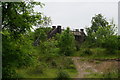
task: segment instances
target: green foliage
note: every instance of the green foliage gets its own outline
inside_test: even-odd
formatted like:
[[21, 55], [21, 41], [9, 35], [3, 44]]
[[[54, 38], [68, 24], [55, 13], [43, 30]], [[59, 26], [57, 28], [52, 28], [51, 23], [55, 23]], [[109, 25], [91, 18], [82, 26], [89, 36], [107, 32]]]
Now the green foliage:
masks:
[[103, 75], [103, 77], [108, 78], [118, 78], [118, 71], [117, 70], [112, 72], [107, 72], [107, 73]]
[[75, 43], [74, 39], [75, 41], [73, 34], [70, 33], [70, 29], [68, 27], [67, 30], [66, 30], [60, 35], [60, 39], [59, 40], [58, 45], [60, 49], [60, 53], [58, 54], [63, 55], [70, 56], [75, 50]]
[[[112, 54], [116, 54], [116, 50], [120, 49], [119, 48], [119, 42], [118, 35], [116, 35], [115, 30], [116, 30], [116, 26], [113, 21], [113, 19], [110, 23], [105, 19], [107, 18], [105, 18], [100, 14], [96, 15], [94, 16], [96, 17], [93, 17], [91, 22], [92, 24], [90, 28], [86, 28], [87, 33], [87, 37], [85, 42], [82, 44], [82, 48], [98, 48], [96, 47], [100, 48], [104, 48], [107, 50], [102, 53], [104, 53], [103, 55], [105, 54], [106, 56], [106, 53], [111, 55]], [[90, 52], [89, 50], [88, 52]]]
[[118, 37], [118, 50], [120, 50], [120, 35], [118, 35], [117, 39]]
[[69, 75], [67, 75], [69, 74], [62, 70], [59, 70], [57, 76], [58, 77], [54, 80], [71, 80]]
[[83, 54], [87, 55], [91, 55], [92, 53], [92, 51], [88, 48], [83, 50]]
[[44, 74], [45, 66], [42, 64], [38, 64], [40, 65], [37, 65], [29, 71], [29, 73], [36, 74]]
[[62, 34], [57, 33], [54, 38], [56, 39], [54, 40], [59, 40], [61, 35]]
[[79, 56], [89, 59], [115, 59], [120, 57], [118, 54], [120, 53], [118, 50], [112, 50], [114, 49], [110, 50], [109, 50], [105, 48], [82, 48], [81, 50], [76, 52], [74, 56]]
[[67, 69], [75, 69], [75, 66], [72, 60], [70, 59], [72, 58], [64, 58], [63, 61], [64, 61], [63, 64], [64, 68]]
[[[62, 57], [65, 56], [71, 56], [75, 51], [76, 50], [75, 45], [75, 40], [73, 34], [71, 33], [69, 28], [68, 28], [60, 34], [56, 34], [56, 36], [49, 39], [48, 38], [48, 32], [52, 29], [48, 27], [44, 27], [50, 25], [51, 21], [50, 17], [48, 17], [43, 14], [39, 12], [36, 12], [32, 9], [36, 6], [40, 6], [40, 8], [41, 8], [45, 5], [39, 2], [3, 2], [2, 5], [2, 15], [3, 13], [2, 20], [2, 46], [3, 44], [2, 51], [3, 65], [2, 63], [3, 70], [2, 68], [3, 74], [3, 78], [16, 78], [24, 76], [25, 78], [24, 74], [19, 75], [17, 71], [17, 69], [32, 67], [27, 72], [34, 74], [41, 74], [45, 73], [44, 69], [45, 71], [46, 67], [49, 72], [48, 68], [54, 68], [54, 73], [55, 75], [56, 69], [55, 68], [69, 69], [73, 70], [76, 68], [75, 67], [71, 59]], [[99, 14], [92, 18], [92, 24], [91, 28], [87, 28], [87, 30], [88, 36], [86, 41], [82, 46], [83, 50], [80, 49], [83, 54], [81, 55], [93, 55], [97, 56], [102, 53], [105, 54], [103, 53], [105, 52], [100, 49], [96, 49], [94, 50], [88, 48], [90, 47], [100, 47], [107, 48], [105, 49], [109, 52], [106, 53], [112, 53], [112, 54], [116, 53], [116, 49], [119, 49], [120, 41], [119, 37], [115, 36], [113, 27], [115, 27], [115, 26], [112, 22], [109, 26], [109, 24], [106, 20], [101, 14]], [[70, 76], [65, 71], [61, 70], [58, 73], [57, 80], [69, 80]], [[31, 31], [34, 25], [40, 27], [33, 31], [32, 33]], [[37, 46], [33, 46], [33, 44], [35, 45]]]
[[[19, 76], [19, 78], [55, 78], [57, 77], [60, 70], [61, 68], [62, 70], [62, 71], [66, 73], [71, 77], [73, 77], [77, 75], [77, 72], [74, 65], [72, 60], [70, 59], [72, 58], [67, 58], [62, 56], [58, 57], [53, 57], [48, 59], [48, 57], [44, 56], [45, 57], [41, 57], [41, 60], [40, 58], [39, 62], [36, 63], [36, 65], [24, 68], [17, 69], [17, 73]], [[40, 54], [39, 56], [41, 56]]]
[[14, 33], [12, 34], [18, 34], [23, 33], [29, 30], [31, 30], [29, 29], [33, 27], [31, 26], [35, 26], [39, 24], [39, 25], [45, 23], [43, 22], [47, 20], [45, 19], [44, 18], [44, 17], [42, 13], [34, 12], [33, 8], [34, 8], [35, 5], [39, 5], [41, 8], [43, 5], [43, 4], [39, 2], [2, 2], [2, 15], [3, 13], [2, 18], [2, 22], [3, 26], [2, 29], [8, 29], [12, 32]]
[[15, 69], [8, 65], [9, 66], [4, 66], [6, 67], [2, 69], [3, 74], [2, 72], [3, 79], [4, 78], [16, 78], [17, 77]]
[[34, 45], [36, 46], [41, 45], [39, 44], [45, 41], [47, 41], [47, 39], [48, 35], [47, 37], [48, 33], [51, 29], [50, 27], [39, 27], [41, 28], [37, 28], [34, 32], [34, 36], [33, 34], [34, 40]]
[[[59, 34], [57, 37], [60, 37], [56, 39], [54, 37], [50, 39], [47, 39], [47, 35], [51, 28], [48, 27], [44, 28], [44, 26], [48, 26], [51, 21], [50, 19], [50, 17], [47, 17], [43, 15], [42, 13], [34, 12], [33, 8], [39, 5], [41, 7], [44, 5], [42, 3], [36, 3], [36, 2], [4, 2], [2, 3], [2, 7], [3, 8], [2, 11], [3, 16], [2, 16], [2, 28], [3, 29], [1, 33], [2, 33], [2, 39], [4, 40], [2, 41], [3, 49], [2, 51], [3, 51], [2, 58], [3, 58], [3, 64], [2, 67], [4, 68], [2, 70], [3, 71], [3, 78], [20, 78], [20, 77], [27, 77], [28, 75], [23, 75], [26, 74], [26, 72], [30, 72], [34, 74], [43, 74], [45, 71], [44, 72], [45, 68], [50, 67], [50, 68], [58, 67], [59, 65], [58, 64], [57, 61], [55, 61], [54, 57], [59, 56], [59, 54], [58, 53], [60, 52], [60, 49], [62, 50], [63, 48], [61, 47], [64, 46], [64, 45], [61, 44], [61, 39], [65, 43], [67, 42], [67, 46], [65, 46], [66, 47], [64, 51], [65, 51], [65, 53], [71, 54], [71, 51], [73, 51], [74, 39], [73, 35], [70, 33], [69, 29], [66, 30], [62, 35]], [[67, 68], [73, 69], [74, 66], [73, 66], [73, 63], [70, 62], [69, 64], [69, 61], [66, 60], [65, 62], [68, 62], [68, 64], [66, 64], [64, 63], [64, 65]], [[22, 71], [25, 72], [22, 74], [22, 73], [19, 74], [17, 70], [22, 68], [22, 69], [25, 68], [25, 69], [30, 67], [32, 67], [31, 69], [29, 69], [30, 71]], [[31, 32], [31, 30], [33, 26], [37, 26], [41, 28], [37, 28], [34, 32]], [[33, 43], [37, 43], [38, 46], [33, 46]], [[66, 39], [63, 37], [66, 36]], [[65, 42], [63, 40], [65, 39], [66, 41]], [[68, 42], [67, 42], [67, 38], [68, 38]], [[59, 46], [61, 44], [62, 46]], [[62, 61], [61, 61], [61, 64], [62, 64]], [[72, 65], [69, 67], [69, 65]], [[40, 59], [42, 59], [41, 61]], [[39, 62], [41, 63], [39, 64]]]
[[102, 39], [105, 41], [102, 41], [102, 47], [107, 49], [108, 52], [106, 53], [111, 54], [115, 54], [115, 50], [119, 50], [118, 49], [119, 44], [118, 46], [118, 40], [117, 36], [110, 36], [105, 39]]
[[34, 37], [33, 35], [34, 39], [34, 45], [36, 46], [41, 45], [39, 44], [43, 42], [46, 41], [47, 37], [47, 34], [46, 34], [44, 29], [46, 28], [37, 28], [34, 33]]
[[73, 69], [74, 71], [75, 67], [75, 66], [72, 60], [71, 59], [71, 58], [61, 56], [59, 57], [57, 58], [59, 59], [54, 59], [54, 61], [56, 64], [58, 69]]
[[[13, 36], [10, 36], [10, 32], [5, 30], [6, 31], [3, 31], [4, 34], [2, 36], [3, 42], [2, 40], [3, 50], [2, 48], [3, 53], [2, 55], [3, 59], [3, 63], [2, 67], [3, 65], [3, 77], [7, 78], [8, 77], [10, 77], [10, 75], [9, 71], [4, 71], [4, 70], [8, 70], [5, 68], [8, 68], [7, 65], [8, 67], [9, 65], [9, 69], [11, 69], [15, 71], [14, 69], [17, 68], [31, 65], [31, 63], [32, 65], [35, 57], [33, 56], [32, 55], [33, 46], [32, 48], [32, 41], [28, 39], [29, 35], [19, 35], [19, 38], [18, 39], [14, 39]], [[5, 74], [6, 74], [5, 77], [4, 74]], [[8, 74], [8, 76], [6, 75]]]
[[[48, 19], [50, 20], [50, 18], [49, 18], [48, 18], [41, 13], [37, 12], [36, 12], [32, 9], [36, 6], [40, 6], [40, 9], [43, 5], [43, 4], [39, 2], [2, 2], [2, 44], [3, 46], [2, 50], [3, 66], [2, 64], [3, 70], [3, 78], [17, 78], [15, 69], [17, 68], [26, 67], [32, 65], [33, 65], [36, 60], [36, 56], [33, 55], [33, 49], [34, 49], [32, 45], [33, 41], [32, 34], [30, 31], [33, 25], [34, 26], [46, 24], [47, 26], [48, 22], [47, 23]], [[42, 39], [44, 39], [43, 36]]]
[[[105, 18], [100, 14], [96, 15], [94, 18], [93, 16], [91, 23], [92, 21], [92, 24], [90, 28], [86, 28], [87, 33], [88, 37], [87, 35], [87, 40], [86, 40], [88, 44], [89, 42], [89, 45], [96, 47], [103, 47], [102, 44], [105, 43], [106, 43], [106, 44], [103, 45], [106, 45], [108, 43], [104, 42], [108, 40], [109, 37], [109, 40], [112, 40], [113, 36], [112, 38], [113, 35], [118, 36], [116, 35], [115, 34], [115, 23], [114, 25], [113, 20], [111, 23], [107, 22], [106, 18]], [[110, 44], [112, 45], [114, 44]], [[113, 46], [109, 46], [111, 47]]]
[[37, 29], [36, 29], [34, 34], [35, 40], [38, 38], [40, 38], [40, 40], [38, 40], [42, 42], [46, 40], [47, 36], [43, 28], [39, 28]]
[[107, 19], [105, 18], [100, 14], [96, 15], [94, 16], [96, 17], [92, 17], [91, 23], [92, 23], [91, 27], [91, 31], [94, 32], [96, 32], [97, 31], [99, 26], [102, 27], [107, 27], [109, 23], [105, 20]]
[[118, 76], [118, 71], [116, 70], [112, 71], [114, 70], [111, 71], [109, 71], [107, 72], [102, 74], [98, 73], [94, 73], [86, 75], [86, 78], [105, 78], [105, 80], [108, 78], [110, 80], [119, 80], [117, 79], [119, 75]]
[[81, 48], [81, 50], [76, 52], [74, 56], [82, 56], [80, 57], [90, 56], [94, 54], [91, 50], [90, 48]]
[[44, 54], [44, 57], [46, 54], [46, 57], [51, 57], [60, 56], [58, 55], [59, 49], [58, 47], [57, 49], [58, 42], [56, 40], [52, 39], [50, 39], [50, 40], [42, 42], [41, 41], [39, 48], [40, 46], [40, 54]]

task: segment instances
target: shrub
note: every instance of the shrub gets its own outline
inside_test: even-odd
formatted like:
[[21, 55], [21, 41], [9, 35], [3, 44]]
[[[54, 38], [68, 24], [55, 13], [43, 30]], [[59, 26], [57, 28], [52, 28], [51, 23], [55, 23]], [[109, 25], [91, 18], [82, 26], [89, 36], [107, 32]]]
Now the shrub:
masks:
[[83, 52], [85, 55], [91, 55], [92, 53], [92, 51], [88, 48], [86, 49], [84, 49]]
[[64, 67], [68, 69], [75, 69], [75, 67], [73, 61], [72, 62], [71, 58], [64, 58]]
[[71, 80], [69, 74], [62, 70], [60, 70], [57, 74], [57, 78], [54, 80]]
[[73, 52], [74, 54], [75, 48], [75, 43], [74, 39], [75, 41], [73, 34], [71, 33], [69, 28], [66, 29], [68, 30], [66, 30], [60, 35], [60, 39], [58, 40], [59, 42], [58, 41], [58, 46], [60, 50], [59, 54], [61, 55], [70, 56]]
[[45, 66], [42, 64], [38, 64], [40, 65], [36, 65], [30, 72], [30, 73], [37, 74], [43, 74], [45, 69]]

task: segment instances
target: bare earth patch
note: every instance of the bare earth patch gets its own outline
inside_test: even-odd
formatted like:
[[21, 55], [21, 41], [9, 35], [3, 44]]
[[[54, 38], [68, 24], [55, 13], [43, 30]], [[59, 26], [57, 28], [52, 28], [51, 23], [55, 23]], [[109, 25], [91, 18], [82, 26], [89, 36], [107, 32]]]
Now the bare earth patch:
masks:
[[78, 72], [78, 75], [74, 78], [85, 78], [85, 75], [94, 73], [98, 73], [102, 74], [108, 72], [108, 71], [112, 71], [113, 69], [118, 68], [118, 61], [113, 60], [111, 61], [107, 60], [105, 61], [93, 60], [87, 61], [89, 60], [83, 60], [79, 57], [72, 57], [72, 59], [75, 65]]

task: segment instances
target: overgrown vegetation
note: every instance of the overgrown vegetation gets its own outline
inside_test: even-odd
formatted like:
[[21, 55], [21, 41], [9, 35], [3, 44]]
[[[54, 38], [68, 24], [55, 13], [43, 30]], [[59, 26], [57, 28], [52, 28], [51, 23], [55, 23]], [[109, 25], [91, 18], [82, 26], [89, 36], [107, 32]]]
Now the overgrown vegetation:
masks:
[[74, 37], [72, 33], [70, 33], [70, 29], [68, 27], [67, 30], [66, 30], [60, 35], [60, 39], [57, 41], [59, 41], [58, 44], [60, 50], [59, 54], [61, 55], [70, 56], [73, 52], [74, 54], [75, 48], [75, 41]]
[[[48, 26], [51, 22], [50, 18], [45, 16], [44, 14], [36, 12], [33, 11], [34, 6], [40, 6], [41, 9], [44, 5], [43, 3], [33, 2], [2, 2], [2, 15], [3, 13], [2, 20], [2, 35], [3, 55], [2, 53], [3, 63], [2, 65], [3, 69], [2, 68], [3, 75], [2, 73], [3, 78], [28, 78], [33, 76], [29, 76], [29, 74], [34, 75], [34, 76], [33, 77], [38, 77], [37, 74], [40, 75], [45, 74], [47, 75], [46, 70], [48, 70], [47, 72], [49, 72], [52, 68], [53, 72], [49, 73], [50, 74], [56, 74], [56, 70], [60, 68], [71, 70], [75, 71], [75, 68], [71, 60], [68, 60], [64, 58], [60, 57], [60, 55], [70, 55], [73, 48], [72, 47], [74, 39], [72, 33], [71, 35], [68, 28], [61, 36], [60, 34], [60, 39], [57, 39], [57, 41], [54, 37], [50, 39], [47, 38], [47, 33], [52, 29], [44, 26]], [[64, 40], [65, 38], [67, 43], [67, 38], [71, 39], [69, 41], [63, 49], [64, 43], [63, 38]], [[31, 28], [33, 28], [33, 26], [40, 26], [33, 32], [32, 33]], [[56, 57], [59, 57], [59, 59], [56, 59]], [[55, 75], [52, 76], [55, 78]], [[50, 76], [48, 75], [48, 79]], [[25, 68], [26, 70], [22, 69]], [[34, 74], [35, 74], [37, 75], [35, 76]]]
[[91, 27], [87, 28], [86, 29], [87, 35], [86, 40], [81, 46], [81, 50], [77, 52], [77, 55], [82, 56], [91, 56], [93, 58], [99, 58], [97, 59], [102, 58], [119, 58], [119, 46], [120, 42], [119, 39], [120, 41], [119, 37], [116, 32], [117, 28], [115, 24], [114, 24], [112, 20], [110, 23], [106, 20], [106, 18], [100, 14], [97, 15], [96, 14], [94, 18], [93, 16], [91, 23], [92, 23]]
[[119, 74], [118, 71], [118, 69], [110, 71], [109, 71], [105, 73], [94, 73], [86, 75], [86, 78], [94, 78], [92, 77], [97, 78], [111, 78], [109, 79], [116, 78], [117, 79]]
[[[114, 28], [116, 27], [113, 22], [109, 23], [101, 14], [99, 14], [92, 18], [92, 26], [86, 29], [87, 33], [86, 41], [80, 45], [81, 46], [76, 45], [75, 39], [73, 34], [71, 32], [69, 27], [60, 34], [57, 34], [53, 37], [48, 39], [48, 32], [52, 29], [49, 27], [45, 27], [50, 25], [51, 21], [50, 17], [48, 17], [41, 13], [35, 12], [33, 11], [34, 6], [40, 6], [41, 9], [44, 5], [43, 3], [33, 2], [2, 2], [2, 33], [1, 31], [2, 37], [2, 47], [3, 45], [2, 52], [3, 63], [2, 65], [3, 69], [2, 70], [3, 75], [2, 73], [3, 78], [51, 78], [49, 77], [55, 78], [58, 80], [63, 80], [60, 78], [65, 78], [65, 80], [70, 80], [71, 77], [75, 77], [77, 73], [75, 66], [73, 62], [69, 56], [73, 56], [88, 57], [88, 56], [94, 58], [108, 58], [106, 57], [113, 58], [118, 58], [118, 54], [120, 53], [120, 36], [119, 36], [115, 33]], [[32, 32], [31, 29], [33, 29], [33, 26], [37, 26], [39, 27]], [[75, 49], [79, 47], [79, 51]]]

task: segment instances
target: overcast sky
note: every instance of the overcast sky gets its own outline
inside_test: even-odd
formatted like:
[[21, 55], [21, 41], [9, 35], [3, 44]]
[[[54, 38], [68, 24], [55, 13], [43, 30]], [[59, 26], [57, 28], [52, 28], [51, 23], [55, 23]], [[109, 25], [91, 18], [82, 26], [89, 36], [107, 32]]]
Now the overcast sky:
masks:
[[104, 0], [106, 1], [102, 0], [101, 1], [99, 0], [88, 0], [90, 1], [86, 0], [65, 0], [67, 1], [60, 0], [62, 1], [58, 0], [54, 1], [55, 0], [46, 0], [46, 2], [43, 2], [45, 5], [42, 9], [38, 7], [35, 8], [36, 12], [37, 11], [43, 12], [46, 16], [50, 16], [52, 20], [53, 25], [60, 25], [65, 28], [68, 26], [72, 29], [76, 29], [77, 28], [79, 29], [87, 27], [91, 25], [91, 20], [94, 15], [95, 17], [95, 14], [99, 14], [100, 13], [106, 17], [109, 22], [112, 19], [114, 19], [115, 24], [118, 26], [118, 0]]

